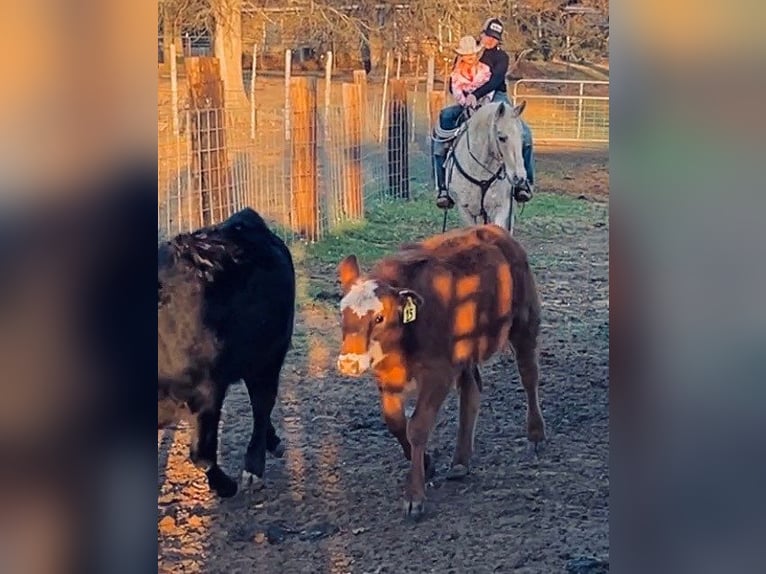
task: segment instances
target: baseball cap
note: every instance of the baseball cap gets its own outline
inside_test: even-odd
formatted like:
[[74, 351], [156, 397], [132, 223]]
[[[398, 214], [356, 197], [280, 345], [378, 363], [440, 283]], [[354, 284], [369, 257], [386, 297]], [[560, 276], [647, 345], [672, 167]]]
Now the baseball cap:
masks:
[[504, 28], [502, 23], [499, 19], [495, 18], [491, 18], [484, 22], [482, 33], [485, 35], [496, 39], [500, 42], [502, 39], [502, 35]]

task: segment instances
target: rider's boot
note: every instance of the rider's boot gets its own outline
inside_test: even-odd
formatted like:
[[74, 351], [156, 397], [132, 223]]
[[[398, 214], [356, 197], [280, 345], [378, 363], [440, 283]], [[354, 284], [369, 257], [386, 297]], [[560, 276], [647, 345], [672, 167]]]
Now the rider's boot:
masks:
[[532, 199], [534, 186], [528, 180], [524, 179], [519, 181], [515, 183], [513, 193], [514, 193], [514, 197], [518, 203], [523, 203], [527, 202]]
[[436, 206], [442, 209], [450, 209], [455, 205], [448, 193], [446, 183], [446, 175], [444, 163], [446, 158], [447, 145], [442, 142], [434, 142], [433, 165], [437, 190], [437, 195]]

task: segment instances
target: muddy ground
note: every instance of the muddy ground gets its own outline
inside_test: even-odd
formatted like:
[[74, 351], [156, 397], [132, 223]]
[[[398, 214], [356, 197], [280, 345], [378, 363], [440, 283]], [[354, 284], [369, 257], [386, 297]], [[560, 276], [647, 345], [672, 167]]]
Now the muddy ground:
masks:
[[[608, 183], [607, 152], [540, 149], [538, 194], [517, 223], [517, 237], [528, 249], [541, 294], [544, 315], [541, 342], [541, 403], [550, 441], [538, 461], [525, 461], [525, 397], [511, 355], [501, 355], [483, 368], [484, 388], [472, 472], [462, 483], [443, 480], [454, 446], [457, 424], [456, 395], [449, 397], [430, 443], [436, 455], [437, 475], [428, 490], [427, 517], [414, 525], [402, 517], [400, 492], [407, 465], [379, 415], [377, 391], [371, 377], [351, 380], [337, 376], [332, 367], [339, 346], [332, 249], [310, 248], [300, 258], [300, 317], [294, 348], [287, 358], [274, 420], [287, 448], [284, 459], [267, 459], [266, 488], [258, 492], [242, 491], [234, 499], [219, 501], [208, 493], [204, 476], [188, 462], [188, 430], [184, 427], [159, 433], [158, 565], [161, 572], [355, 573], [448, 573], [452, 572], [595, 573], [608, 571], [608, 337]], [[231, 387], [222, 422], [220, 454], [224, 469], [239, 475], [252, 422], [244, 385]], [[441, 230], [427, 200], [400, 210], [401, 224], [384, 213], [370, 225], [392, 225], [402, 241]], [[385, 251], [389, 245], [373, 232], [375, 246]]]

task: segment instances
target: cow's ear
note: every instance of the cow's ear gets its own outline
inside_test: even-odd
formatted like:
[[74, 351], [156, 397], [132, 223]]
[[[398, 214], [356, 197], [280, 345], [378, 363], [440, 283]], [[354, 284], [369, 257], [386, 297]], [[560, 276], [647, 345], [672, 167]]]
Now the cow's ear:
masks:
[[355, 255], [350, 255], [343, 259], [338, 266], [338, 274], [342, 290], [344, 294], [348, 292], [353, 284], [360, 277], [360, 271], [357, 259]]
[[403, 289], [398, 292], [398, 295], [403, 323], [409, 323], [415, 321], [417, 318], [417, 313], [419, 309], [423, 304], [424, 300], [422, 296], [415, 291], [408, 289]]

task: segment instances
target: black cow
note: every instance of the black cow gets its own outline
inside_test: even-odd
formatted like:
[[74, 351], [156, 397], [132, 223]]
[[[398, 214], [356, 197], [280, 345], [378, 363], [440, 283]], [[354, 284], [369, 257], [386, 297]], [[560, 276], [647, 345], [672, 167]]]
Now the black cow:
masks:
[[266, 450], [280, 458], [285, 450], [271, 422], [271, 413], [276, 400], [280, 373], [294, 331], [295, 275], [291, 255], [284, 242], [274, 235], [256, 212], [248, 208], [237, 213], [219, 225], [180, 235], [160, 245], [158, 261], [158, 429], [170, 424], [184, 414], [188, 414], [194, 431], [190, 451], [192, 462], [205, 470], [210, 488], [222, 497], [234, 496], [238, 485], [217, 465], [218, 427], [222, 405], [229, 384], [243, 379], [248, 389], [254, 420], [242, 475], [243, 483], [260, 482], [264, 472]]

